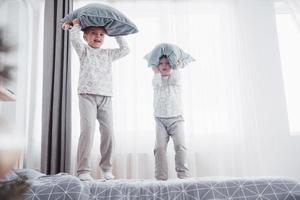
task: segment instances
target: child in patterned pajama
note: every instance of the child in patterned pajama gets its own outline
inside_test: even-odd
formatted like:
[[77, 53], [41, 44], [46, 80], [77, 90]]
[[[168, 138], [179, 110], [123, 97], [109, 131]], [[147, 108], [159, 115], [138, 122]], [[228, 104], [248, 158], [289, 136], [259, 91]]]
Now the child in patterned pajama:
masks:
[[64, 24], [63, 29], [70, 29], [71, 43], [79, 57], [80, 61], [80, 69], [78, 89], [81, 131], [78, 145], [77, 160], [77, 175], [82, 180], [93, 180], [90, 174], [90, 157], [93, 141], [96, 118], [100, 125], [101, 140], [100, 147], [101, 159], [99, 164], [103, 172], [104, 178], [108, 180], [114, 178], [112, 171], [112, 164], [111, 160], [113, 147], [113, 127], [112, 104], [112, 72], [111, 63], [116, 60], [128, 54], [129, 50], [127, 43], [122, 37], [115, 37], [119, 47], [115, 49], [105, 49], [99, 48], [102, 46], [106, 32], [103, 27], [88, 27], [83, 30], [84, 34], [83, 37], [87, 44], [83, 43], [80, 37], [80, 21], [76, 18], [72, 24]]
[[175, 152], [175, 168], [178, 178], [188, 178], [188, 170], [186, 162], [186, 150], [184, 134], [184, 120], [182, 116], [181, 95], [180, 73], [177, 69], [172, 70], [166, 55], [164, 55], [159, 58], [159, 65], [152, 68], [155, 74], [153, 78], [154, 100], [154, 113], [156, 125], [156, 142], [154, 151], [155, 159], [155, 178], [159, 180], [168, 180], [168, 171], [166, 151], [168, 142], [171, 136], [173, 140]]

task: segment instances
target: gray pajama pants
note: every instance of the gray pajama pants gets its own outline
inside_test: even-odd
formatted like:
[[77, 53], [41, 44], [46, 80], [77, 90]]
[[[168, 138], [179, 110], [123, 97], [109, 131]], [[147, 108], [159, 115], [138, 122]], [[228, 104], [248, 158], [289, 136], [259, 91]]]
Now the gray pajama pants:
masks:
[[100, 125], [100, 131], [101, 137], [100, 150], [101, 158], [100, 162], [100, 166], [103, 171], [112, 171], [112, 164], [111, 160], [113, 147], [113, 127], [112, 104], [111, 97], [107, 96], [96, 95], [88, 94], [79, 94], [80, 125], [81, 131], [78, 145], [77, 160], [77, 175], [91, 171], [90, 156], [92, 147], [94, 139], [95, 125], [97, 119]]
[[175, 153], [175, 169], [177, 173], [177, 178], [184, 178], [188, 177], [188, 168], [186, 162], [186, 151], [184, 133], [184, 121], [182, 116], [176, 116], [178, 117], [164, 118], [155, 117], [156, 125], [156, 142], [154, 151], [155, 159], [155, 178], [159, 180], [164, 180], [168, 179], [168, 171], [166, 151], [167, 151], [167, 145], [169, 141], [170, 137], [172, 137], [174, 145]]

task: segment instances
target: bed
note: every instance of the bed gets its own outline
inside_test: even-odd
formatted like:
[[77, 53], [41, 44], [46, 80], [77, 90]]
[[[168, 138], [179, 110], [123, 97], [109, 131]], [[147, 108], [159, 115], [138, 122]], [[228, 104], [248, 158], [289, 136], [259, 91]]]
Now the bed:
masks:
[[171, 200], [187, 200], [191, 199], [206, 200], [300, 200], [300, 183], [293, 179], [284, 177], [259, 177], [237, 178], [191, 178], [182, 180], [176, 179], [172, 179], [167, 181], [145, 180], [114, 180], [110, 181], [98, 180], [90, 182], [85, 182], [81, 181], [76, 177], [66, 174], [60, 174], [49, 176], [37, 173], [34, 175], [27, 176], [30, 187], [25, 194], [25, 200], [50, 200], [55, 199], [60, 200], [67, 200], [72, 199], [85, 200], [89, 199], [98, 200]]

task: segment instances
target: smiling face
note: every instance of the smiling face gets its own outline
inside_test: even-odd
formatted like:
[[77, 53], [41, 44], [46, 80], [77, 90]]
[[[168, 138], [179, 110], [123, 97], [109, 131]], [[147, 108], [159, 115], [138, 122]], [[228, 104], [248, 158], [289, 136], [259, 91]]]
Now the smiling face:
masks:
[[162, 56], [159, 61], [158, 69], [160, 73], [162, 76], [166, 76], [170, 75], [171, 69], [171, 67], [167, 58], [168, 57]]
[[84, 31], [84, 36], [83, 36], [85, 40], [88, 44], [90, 47], [95, 48], [100, 48], [104, 41], [105, 36], [106, 32], [104, 28], [100, 27], [89, 27], [88, 29]]

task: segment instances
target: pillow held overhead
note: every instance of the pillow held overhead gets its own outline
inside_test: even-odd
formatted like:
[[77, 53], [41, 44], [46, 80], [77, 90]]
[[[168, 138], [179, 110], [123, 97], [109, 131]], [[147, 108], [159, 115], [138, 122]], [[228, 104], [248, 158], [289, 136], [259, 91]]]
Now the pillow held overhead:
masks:
[[94, 4], [89, 4], [74, 11], [67, 15], [62, 19], [61, 18], [60, 23], [70, 22], [77, 18], [80, 20], [81, 25], [81, 29], [91, 26], [102, 26], [106, 28], [107, 35], [112, 36], [119, 36], [132, 34], [138, 32], [136, 25], [132, 22], [122, 13], [116, 9], [107, 5], [96, 3], [92, 3]]
[[179, 47], [173, 44], [165, 43], [161, 43], [156, 46], [153, 50], [144, 57], [147, 61], [149, 67], [157, 67], [159, 64], [159, 59], [162, 55], [166, 55], [170, 64], [173, 69], [186, 67], [185, 66], [194, 60], [195, 62], [195, 59], [187, 53], [185, 52]]

